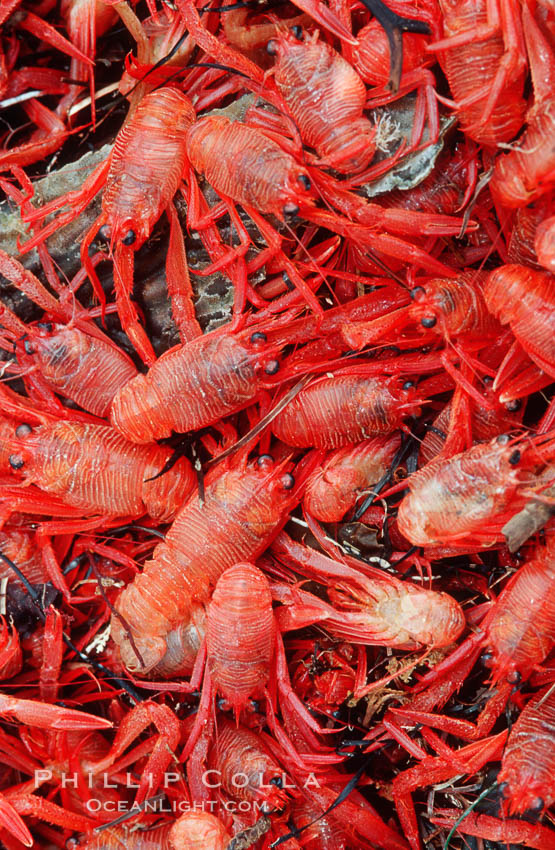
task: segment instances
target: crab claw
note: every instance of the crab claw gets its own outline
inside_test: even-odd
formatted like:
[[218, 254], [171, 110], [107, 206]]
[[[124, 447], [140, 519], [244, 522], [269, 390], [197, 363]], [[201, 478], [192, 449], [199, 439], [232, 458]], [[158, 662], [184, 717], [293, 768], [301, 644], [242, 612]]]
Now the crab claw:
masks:
[[8, 715], [26, 724], [42, 728], [62, 730], [87, 730], [111, 728], [112, 724], [110, 721], [82, 712], [32, 700], [19, 699], [0, 693], [0, 715]]
[[71, 57], [92, 66], [94, 65], [93, 60], [60, 34], [54, 27], [35, 14], [27, 10], [22, 10], [14, 13], [14, 18], [20, 28], [25, 30], [50, 45], [57, 50], [65, 53]]
[[2, 827], [20, 842], [27, 847], [33, 846], [33, 838], [29, 830], [20, 816], [8, 801], [0, 797], [0, 827]]
[[352, 45], [358, 45], [358, 41], [333, 12], [319, 0], [294, 0], [294, 5], [313, 18], [314, 21], [332, 33], [340, 39]]

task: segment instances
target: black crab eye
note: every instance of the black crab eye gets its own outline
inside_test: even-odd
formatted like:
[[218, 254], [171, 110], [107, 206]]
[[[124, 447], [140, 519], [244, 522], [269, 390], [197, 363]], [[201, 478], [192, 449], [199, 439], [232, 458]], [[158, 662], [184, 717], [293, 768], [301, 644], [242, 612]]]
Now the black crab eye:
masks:
[[517, 448], [511, 455], [509, 458], [509, 463], [512, 465], [517, 465], [520, 461], [521, 457], [521, 453]]
[[32, 433], [32, 429], [30, 425], [26, 423], [23, 423], [16, 427], [15, 433], [16, 437], [20, 438], [25, 437]]
[[124, 236], [121, 241], [123, 245], [128, 246], [133, 245], [136, 240], [136, 235], [134, 231], [130, 229]]
[[277, 54], [278, 47], [277, 42], [274, 38], [268, 42], [266, 49], [267, 53], [272, 56]]
[[24, 462], [23, 458], [19, 455], [14, 454], [9, 456], [9, 463], [12, 469], [16, 470], [20, 469], [24, 466]]
[[290, 473], [285, 473], [282, 477], [281, 482], [283, 489], [288, 490], [294, 489], [295, 481], [294, 476]]
[[545, 804], [543, 798], [539, 797], [536, 797], [533, 801], [530, 806], [530, 810], [535, 812], [539, 812], [543, 809]]
[[299, 212], [299, 206], [291, 202], [289, 202], [284, 205], [283, 210], [284, 215], [289, 216], [297, 216]]
[[41, 322], [37, 324], [37, 326], [48, 333], [52, 333], [53, 331], [53, 324], [49, 322]]
[[408, 380], [402, 385], [402, 389], [405, 390], [407, 390], [415, 387], [415, 385], [413, 381]]
[[511, 684], [517, 686], [521, 683], [522, 679], [521, 673], [516, 670], [512, 672], [507, 676], [507, 681]]
[[421, 325], [425, 328], [433, 328], [437, 323], [437, 318], [433, 316], [429, 316], [431, 317], [423, 317], [421, 320]]
[[279, 371], [280, 367], [279, 361], [274, 359], [267, 362], [267, 363], [264, 369], [265, 373], [269, 375], [274, 375]]
[[309, 177], [305, 174], [301, 174], [298, 176], [298, 180], [303, 186], [306, 191], [310, 191], [311, 187], [311, 183]]
[[99, 237], [103, 240], [107, 242], [111, 239], [111, 227], [107, 224], [105, 224], [99, 228], [97, 235]]
[[291, 280], [288, 274], [284, 271], [282, 274], [282, 278], [287, 288], [290, 292], [294, 290], [294, 285]]
[[267, 337], [265, 333], [261, 332], [255, 332], [251, 335], [250, 340], [251, 344], [262, 343], [267, 342]]
[[274, 457], [269, 454], [264, 454], [259, 456], [256, 462], [259, 467], [263, 468], [274, 464]]
[[27, 354], [31, 355], [35, 353], [35, 349], [33, 347], [32, 343], [27, 339], [25, 340], [24, 341], [24, 349]]
[[522, 400], [518, 399], [514, 399], [506, 403], [505, 407], [508, 412], [516, 412], [520, 410], [522, 406]]
[[302, 26], [298, 25], [294, 25], [291, 29], [291, 31], [293, 35], [297, 40], [302, 41], [303, 39], [303, 30]]
[[506, 434], [501, 434], [503, 435], [499, 435], [496, 439], [497, 444], [501, 445], [505, 445], [509, 442], [510, 438], [510, 435]]
[[412, 300], [416, 300], [421, 297], [422, 294], [425, 294], [425, 291], [423, 287], [419, 286], [417, 286], [410, 291], [410, 296]]

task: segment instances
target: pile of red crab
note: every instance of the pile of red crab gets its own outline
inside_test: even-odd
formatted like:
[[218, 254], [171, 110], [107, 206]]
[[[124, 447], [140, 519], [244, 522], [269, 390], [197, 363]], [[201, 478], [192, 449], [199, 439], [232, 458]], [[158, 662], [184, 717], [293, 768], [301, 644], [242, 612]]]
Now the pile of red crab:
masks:
[[550, 392], [555, 378], [555, 6], [551, 0], [260, 0], [227, 3], [220, 0], [3, 0], [0, 10], [0, 523], [0, 845], [5, 848], [171, 850], [374, 850], [555, 848], [555, 404]]

